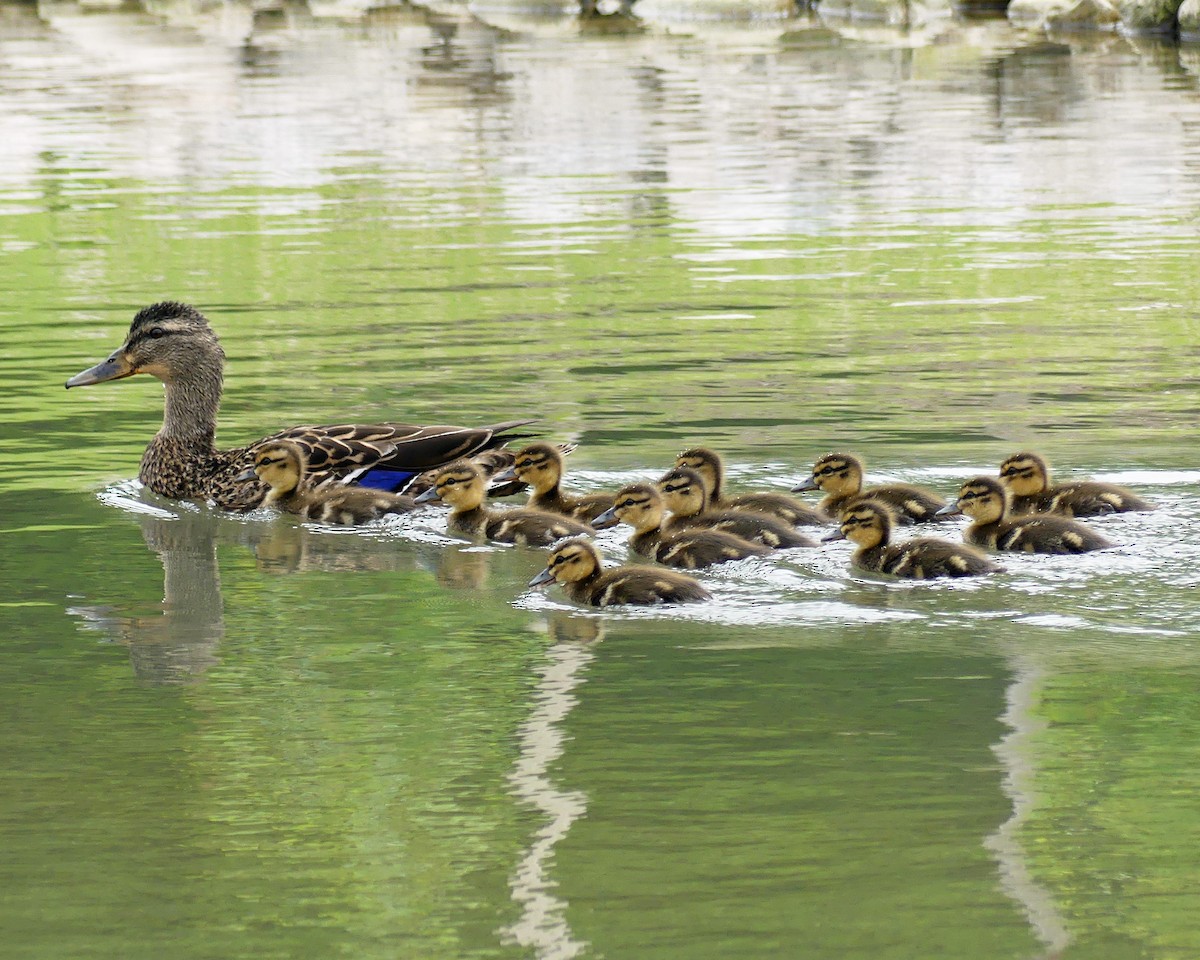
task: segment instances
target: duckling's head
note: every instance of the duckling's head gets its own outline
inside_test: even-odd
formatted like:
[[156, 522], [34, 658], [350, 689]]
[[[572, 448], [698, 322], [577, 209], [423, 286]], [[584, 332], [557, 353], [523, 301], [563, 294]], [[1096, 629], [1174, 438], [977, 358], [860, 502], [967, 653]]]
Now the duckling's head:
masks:
[[832, 453], [821, 457], [813, 465], [811, 476], [792, 490], [797, 491], [819, 489], [832, 496], [843, 496], [856, 493], [861, 489], [864, 469], [862, 461], [857, 456], [841, 453]]
[[273, 441], [260, 446], [255, 450], [253, 470], [260, 480], [270, 486], [274, 497], [290, 493], [298, 487], [304, 479], [306, 468], [306, 455], [299, 445], [290, 441]]
[[1049, 486], [1049, 469], [1047, 461], [1039, 455], [1029, 452], [1023, 452], [1012, 455], [1002, 462], [999, 469], [999, 477], [1014, 496], [1035, 496], [1045, 491]]
[[553, 489], [561, 480], [563, 469], [562, 456], [558, 448], [548, 443], [538, 442], [527, 446], [516, 454], [512, 468], [517, 478], [531, 486], [536, 492], [543, 493]]
[[1008, 511], [1011, 500], [1011, 495], [1007, 487], [997, 479], [989, 476], [980, 476], [965, 481], [961, 486], [957, 500], [946, 508], [948, 512], [960, 512], [978, 523], [991, 523], [1003, 518]]
[[656, 484], [662, 493], [666, 508], [676, 515], [686, 517], [702, 513], [708, 505], [708, 493], [702, 477], [697, 471], [689, 468], [677, 467], [663, 475]]
[[682, 451], [676, 458], [675, 466], [692, 469], [700, 475], [710, 493], [720, 487], [720, 482], [723, 476], [723, 462], [720, 456], [713, 450], [702, 447], [698, 447]]
[[861, 548], [868, 549], [888, 543], [896, 520], [890, 508], [880, 501], [863, 498], [855, 501], [843, 509], [838, 534], [826, 539], [848, 539]]
[[124, 344], [103, 361], [67, 380], [66, 387], [84, 386], [141, 374], [151, 375], [168, 384], [177, 381], [214, 381], [219, 389], [225, 356], [218, 339], [205, 317], [192, 306], [167, 300], [144, 308], [134, 317]]
[[637, 531], [657, 529], [661, 525], [666, 508], [662, 494], [654, 486], [644, 483], [627, 484], [615, 494], [613, 508], [596, 518], [595, 523], [602, 523], [610, 518], [633, 527]]
[[531, 580], [529, 586], [535, 586], [551, 582], [566, 583], [578, 582], [594, 575], [600, 570], [601, 562], [599, 552], [592, 542], [584, 538], [574, 538], [560, 543], [549, 553], [546, 569]]
[[461, 459], [450, 464], [438, 471], [434, 484], [418, 501], [440, 499], [456, 510], [471, 510], [481, 506], [486, 495], [486, 480], [480, 468], [468, 459]]

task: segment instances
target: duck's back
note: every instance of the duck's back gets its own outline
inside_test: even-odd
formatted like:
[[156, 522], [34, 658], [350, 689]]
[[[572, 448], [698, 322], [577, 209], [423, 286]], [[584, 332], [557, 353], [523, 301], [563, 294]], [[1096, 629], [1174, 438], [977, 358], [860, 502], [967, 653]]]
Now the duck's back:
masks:
[[557, 486], [551, 490], [544, 493], [534, 493], [529, 499], [529, 508], [569, 517], [590, 524], [599, 516], [613, 506], [614, 499], [612, 495], [603, 493], [584, 494], [575, 496], [563, 494]]
[[723, 497], [716, 505], [718, 509], [748, 510], [773, 516], [792, 526], [808, 525], [815, 526], [827, 525], [830, 519], [824, 512], [785, 494], [769, 492], [760, 492], [736, 495], [731, 497]]
[[714, 510], [690, 516], [673, 516], [667, 528], [669, 533], [691, 528], [709, 528], [724, 531], [750, 541], [760, 543], [772, 548], [815, 547], [816, 542], [794, 530], [789, 524], [767, 514], [738, 510]]
[[646, 605], [702, 601], [712, 598], [710, 593], [692, 578], [671, 571], [642, 566], [626, 566], [605, 571], [587, 581], [564, 585], [572, 599], [600, 607], [625, 604]]
[[1056, 486], [1050, 491], [1048, 507], [1049, 511], [1069, 517], [1084, 517], [1105, 515], [1114, 513], [1147, 511], [1155, 509], [1153, 505], [1133, 492], [1113, 484], [1096, 481], [1080, 481]]
[[977, 550], [939, 538], [917, 538], [901, 544], [892, 545], [885, 549], [878, 571], [905, 578], [926, 579], [973, 576], [1002, 571], [1002, 567]]
[[660, 537], [648, 550], [641, 550], [635, 542], [635, 549], [665, 565], [685, 569], [698, 569], [730, 561], [766, 555], [771, 552], [769, 547], [747, 540], [723, 530], [698, 528], [690, 530], [686, 529]]
[[533, 546], [547, 546], [566, 537], [591, 534], [594, 530], [584, 522], [544, 511], [525, 508], [518, 508], [513, 510], [489, 511], [483, 529], [484, 534], [489, 540]]
[[1111, 547], [1113, 543], [1082, 523], [1063, 517], [1050, 514], [1039, 514], [1006, 519], [986, 524], [974, 524], [963, 533], [967, 542], [987, 549], [1050, 554], [1076, 554]]

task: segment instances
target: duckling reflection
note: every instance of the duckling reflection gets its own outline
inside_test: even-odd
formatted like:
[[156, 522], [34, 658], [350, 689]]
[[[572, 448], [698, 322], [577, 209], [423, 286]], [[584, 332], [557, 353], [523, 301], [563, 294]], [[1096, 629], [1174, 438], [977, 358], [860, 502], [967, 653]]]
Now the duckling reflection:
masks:
[[567, 836], [573, 824], [587, 813], [587, 795], [581, 791], [567, 791], [549, 777], [551, 768], [564, 752], [564, 722], [579, 700], [574, 691], [584, 682], [584, 671], [595, 657], [594, 647], [604, 634], [600, 618], [558, 614], [545, 621], [546, 631], [556, 641], [546, 652], [546, 660], [539, 668], [532, 715], [520, 728], [519, 753], [508, 779], [514, 796], [546, 817], [542, 826], [535, 831], [510, 880], [511, 899], [522, 909], [520, 919], [501, 931], [503, 941], [532, 949], [536, 958], [571, 958], [582, 952], [587, 944], [574, 938], [566, 916], [567, 902], [553, 895], [557, 885], [550, 876], [555, 846]]

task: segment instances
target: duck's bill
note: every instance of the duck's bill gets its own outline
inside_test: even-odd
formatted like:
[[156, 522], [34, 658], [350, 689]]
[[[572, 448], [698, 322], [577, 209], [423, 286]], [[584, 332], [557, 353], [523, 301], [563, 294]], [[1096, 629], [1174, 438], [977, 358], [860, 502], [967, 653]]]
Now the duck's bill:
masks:
[[415, 498], [416, 503], [438, 502], [440, 498], [435, 487], [430, 487]]
[[257, 479], [257, 475], [253, 467], [250, 467], [243, 471], [234, 478], [235, 482], [245, 482], [252, 481]]
[[826, 535], [821, 538], [821, 542], [826, 543], [844, 540], [847, 539], [840, 528]]
[[554, 575], [548, 568], [543, 570], [532, 579], [529, 582], [528, 586], [533, 587], [542, 585], [554, 582]]
[[937, 510], [934, 514], [935, 517], [959, 515], [962, 512], [957, 502], [952, 502]]
[[105, 360], [77, 374], [65, 382], [66, 388], [91, 385], [103, 382], [121, 379], [134, 375], [137, 371], [129, 361], [123, 350], [117, 350]]
[[817, 489], [817, 484], [814, 477], [810, 477], [791, 488], [792, 492], [800, 492]]
[[518, 479], [514, 468], [510, 467], [491, 477], [491, 482], [494, 483], [508, 482]]
[[616, 523], [618, 520], [615, 507], [607, 510], [595, 517], [592, 521], [592, 526], [596, 527]]

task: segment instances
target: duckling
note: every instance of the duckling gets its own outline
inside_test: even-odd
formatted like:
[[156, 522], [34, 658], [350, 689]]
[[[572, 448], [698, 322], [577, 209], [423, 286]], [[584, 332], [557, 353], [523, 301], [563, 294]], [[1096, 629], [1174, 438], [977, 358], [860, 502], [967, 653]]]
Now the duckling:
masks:
[[480, 468], [469, 460], [459, 460], [440, 471], [433, 486], [415, 499], [417, 503], [430, 502], [441, 499], [452, 507], [448, 522], [448, 532], [472, 538], [482, 538], [500, 542], [544, 546], [566, 537], [593, 533], [592, 527], [582, 522], [542, 511], [524, 508], [502, 511], [489, 510], [484, 504], [487, 482]]
[[1007, 487], [996, 478], [981, 476], [966, 481], [961, 487], [956, 501], [940, 509], [940, 515], [965, 514], [974, 521], [964, 532], [965, 542], [989, 549], [1054, 554], [1076, 554], [1110, 547], [1114, 544], [1083, 524], [1064, 517], [1047, 514], [1028, 515], [1013, 518], [1009, 516], [1011, 498]]
[[815, 547], [817, 542], [797, 532], [788, 524], [767, 514], [742, 510], [709, 510], [706, 486], [700, 474], [689, 468], [677, 467], [663, 475], [657, 483], [658, 489], [662, 492], [666, 507], [672, 514], [665, 526], [666, 531], [672, 532], [685, 527], [701, 527], [712, 528], [731, 533], [746, 540], [762, 543], [771, 548]]
[[561, 451], [552, 444], [540, 442], [528, 445], [516, 453], [511, 468], [494, 477], [497, 482], [516, 478], [532, 488], [528, 503], [530, 508], [567, 516], [593, 524], [596, 518], [613, 506], [613, 495], [604, 493], [568, 495], [560, 491], [564, 463]]
[[530, 587], [556, 582], [561, 585], [572, 600], [600, 607], [621, 604], [646, 605], [697, 601], [711, 599], [709, 592], [692, 578], [672, 571], [646, 566], [625, 566], [603, 570], [598, 549], [586, 539], [571, 539], [557, 546], [548, 556], [547, 567], [530, 581]]
[[1070, 517], [1088, 517], [1115, 513], [1153, 510], [1154, 506], [1131, 491], [1116, 485], [1097, 481], [1086, 480], [1052, 485], [1047, 461], [1036, 453], [1022, 452], [1010, 456], [1000, 465], [999, 476], [1012, 495], [1012, 510], [1014, 514], [1045, 512], [1061, 514]]
[[1003, 571], [1002, 567], [975, 549], [942, 539], [925, 537], [912, 539], [901, 544], [890, 544], [890, 537], [896, 521], [892, 508], [882, 501], [863, 498], [844, 510], [839, 529], [823, 538], [825, 542], [843, 539], [851, 540], [857, 547], [851, 561], [853, 565], [868, 571], [915, 579], [974, 576]]
[[596, 519], [596, 523], [621, 522], [635, 528], [629, 543], [634, 551], [668, 566], [695, 569], [752, 556], [761, 556], [770, 553], [770, 548], [721, 530], [696, 528], [666, 534], [662, 529], [666, 511], [662, 494], [650, 484], [637, 483], [624, 486], [615, 496], [614, 506]]
[[828, 495], [820, 502], [819, 509], [833, 518], [839, 518], [842, 511], [861, 495], [881, 500], [891, 506], [901, 524], [931, 521], [937, 516], [937, 512], [946, 502], [930, 491], [907, 484], [889, 484], [863, 489], [863, 462], [853, 454], [833, 453], [819, 458], [813, 466], [811, 476], [793, 488], [793, 492], [820, 489]]
[[272, 441], [255, 447], [253, 465], [236, 478], [241, 483], [258, 478], [269, 487], [262, 505], [321, 522], [346, 525], [359, 525], [389, 514], [407, 513], [417, 506], [411, 497], [360, 486], [330, 485], [315, 487], [306, 484], [307, 460], [302, 446], [292, 441]]
[[770, 492], [747, 493], [734, 496], [725, 496], [723, 491], [724, 477], [724, 466], [721, 456], [709, 448], [697, 447], [682, 451], [676, 458], [675, 466], [693, 469], [700, 475], [705, 484], [709, 497], [710, 506], [714, 509], [752, 510], [775, 516], [792, 526], [807, 525], [827, 525], [830, 519], [826, 514], [782, 493]]

